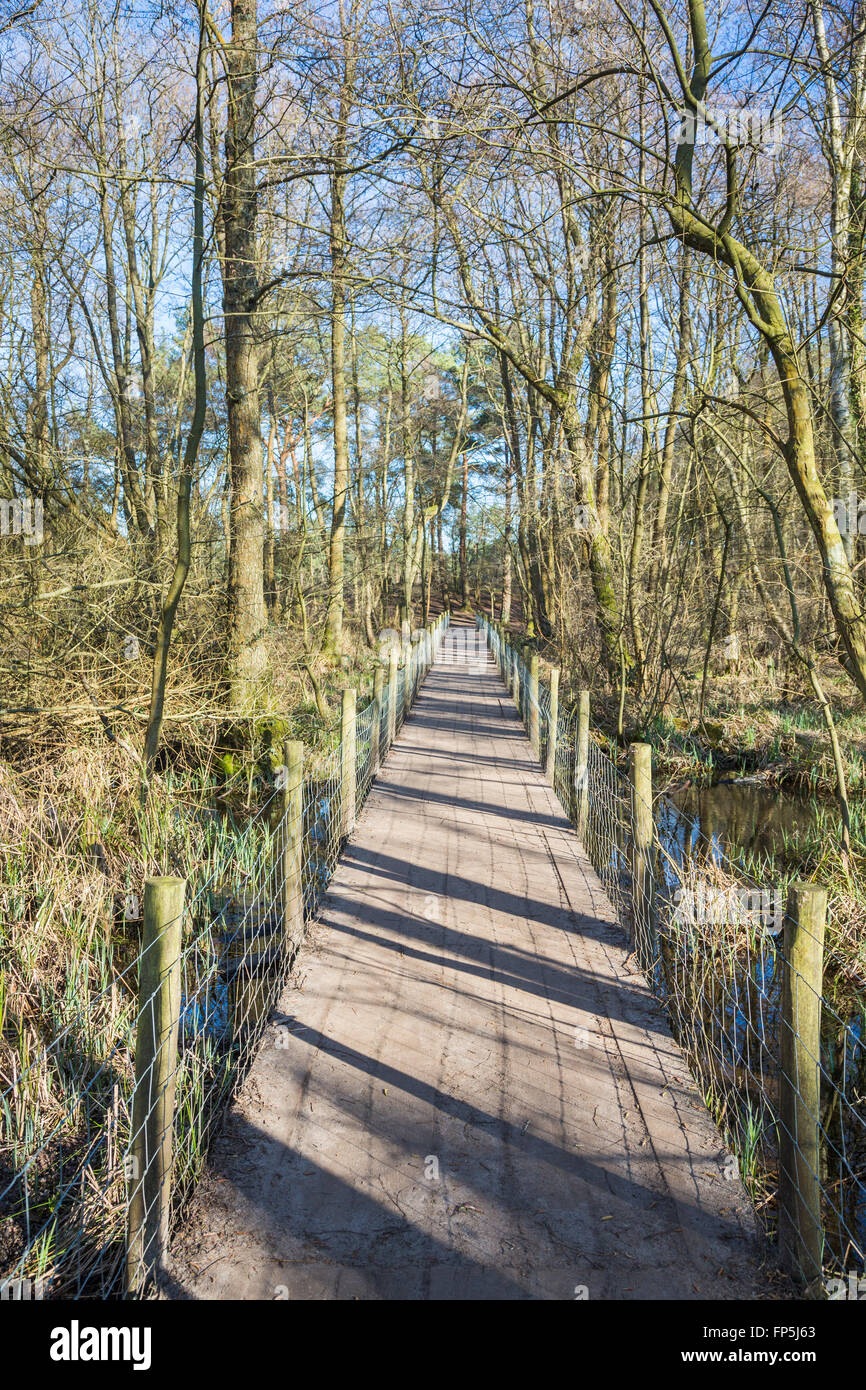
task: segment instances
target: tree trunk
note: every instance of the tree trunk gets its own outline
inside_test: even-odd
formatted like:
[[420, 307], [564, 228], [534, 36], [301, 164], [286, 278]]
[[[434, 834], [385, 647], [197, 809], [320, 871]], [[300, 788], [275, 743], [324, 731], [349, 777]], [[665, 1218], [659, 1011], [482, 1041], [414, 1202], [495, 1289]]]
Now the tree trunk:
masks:
[[228, 592], [228, 647], [227, 676], [230, 705], [241, 710], [253, 704], [266, 659], [264, 643], [265, 613], [263, 570], [263, 490], [259, 392], [260, 351], [255, 324], [257, 202], [255, 154], [255, 127], [257, 72], [257, 0], [231, 0], [232, 40], [225, 53], [228, 85], [228, 122], [225, 144], [225, 185], [223, 212], [225, 258], [223, 273], [226, 352], [226, 388], [231, 486]]
[[467, 507], [468, 485], [468, 454], [464, 451], [463, 457], [459, 544], [460, 586], [461, 592], [461, 606], [465, 609], [469, 607], [469, 591], [467, 561]]
[[329, 554], [329, 592], [323, 650], [332, 659], [340, 655], [343, 649], [344, 589], [344, 557], [349, 481], [348, 432], [345, 347], [348, 256], [345, 211], [345, 198], [347, 183], [347, 134], [353, 99], [354, 61], [353, 37], [343, 30], [343, 62], [336, 130], [332, 150], [329, 223], [331, 269], [331, 342], [333, 410], [334, 483]]
[[513, 468], [510, 448], [506, 445], [505, 480], [504, 540], [502, 605], [501, 620], [503, 625], [510, 624], [512, 596], [512, 565], [511, 542], [512, 508], [512, 480]]
[[163, 719], [169, 652], [176, 614], [189, 571], [191, 554], [190, 501], [193, 477], [206, 416], [206, 377], [203, 300], [204, 208], [205, 189], [204, 154], [205, 0], [201, 1], [199, 39], [196, 69], [196, 102], [194, 122], [194, 208], [192, 250], [191, 303], [194, 404], [193, 416], [185, 446], [178, 484], [176, 520], [177, 551], [173, 575], [161, 610], [154, 647], [149, 715], [144, 750], [142, 792], [145, 796], [158, 748]]
[[[717, 263], [724, 263], [737, 277], [737, 295], [750, 319], [766, 341], [774, 361], [787, 413], [788, 439], [777, 441], [819, 549], [824, 586], [845, 655], [841, 662], [866, 700], [866, 624], [837, 522], [817, 471], [810, 392], [771, 271], [766, 269], [751, 250], [729, 232], [729, 213], [737, 203], [737, 173], [735, 160], [728, 160], [728, 207], [717, 228], [696, 213], [692, 201], [694, 137], [679, 144], [675, 161], [676, 195], [667, 202], [667, 211], [674, 229], [690, 247]], [[711, 62], [703, 0], [688, 0], [694, 59], [687, 93], [694, 106], [705, 100]]]
[[344, 210], [345, 176], [345, 150], [338, 137], [334, 171], [331, 180], [330, 244], [332, 273], [331, 343], [333, 408], [334, 484], [329, 556], [329, 596], [323, 652], [332, 659], [342, 651], [344, 606], [344, 553], [349, 479], [345, 344], [346, 310], [346, 255]]

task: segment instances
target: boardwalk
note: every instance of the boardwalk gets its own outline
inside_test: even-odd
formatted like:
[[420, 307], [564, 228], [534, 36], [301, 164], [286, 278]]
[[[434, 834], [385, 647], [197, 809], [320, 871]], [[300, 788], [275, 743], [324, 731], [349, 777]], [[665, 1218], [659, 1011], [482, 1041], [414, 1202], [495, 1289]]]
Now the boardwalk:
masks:
[[733, 1298], [763, 1293], [762, 1252], [746, 1193], [725, 1175], [723, 1146], [643, 979], [630, 968], [623, 939], [599, 882], [542, 774], [498, 674], [445, 664], [434, 667], [367, 803], [250, 1073], [223, 1130], [172, 1253], [165, 1284], [168, 1297], [268, 1299]]

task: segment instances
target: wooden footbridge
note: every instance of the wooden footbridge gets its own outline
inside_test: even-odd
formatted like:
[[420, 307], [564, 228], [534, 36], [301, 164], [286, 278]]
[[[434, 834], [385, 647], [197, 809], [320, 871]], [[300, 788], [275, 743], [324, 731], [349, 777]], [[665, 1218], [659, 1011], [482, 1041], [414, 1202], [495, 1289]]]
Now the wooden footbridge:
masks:
[[162, 1283], [165, 1297], [198, 1299], [692, 1299], [754, 1297], [764, 1290], [766, 1252], [749, 1202], [655, 999], [636, 968], [605, 892], [544, 774], [495, 666], [461, 645], [469, 627], [456, 620], [379, 774], [210, 1157], [209, 1166], [172, 1244]]

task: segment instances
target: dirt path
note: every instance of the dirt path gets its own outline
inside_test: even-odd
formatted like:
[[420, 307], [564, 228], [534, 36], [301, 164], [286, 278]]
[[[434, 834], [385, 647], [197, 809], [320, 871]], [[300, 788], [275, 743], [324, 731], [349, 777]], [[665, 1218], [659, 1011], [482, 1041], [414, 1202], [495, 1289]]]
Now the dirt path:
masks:
[[741, 1184], [725, 1179], [723, 1146], [643, 978], [629, 971], [624, 941], [596, 877], [536, 762], [510, 701], [492, 666], [483, 673], [446, 664], [435, 666], [370, 796], [258, 1054], [212, 1153], [211, 1163], [173, 1248], [165, 1285], [169, 1298], [562, 1299], [729, 1298], [766, 1294], [762, 1246]]

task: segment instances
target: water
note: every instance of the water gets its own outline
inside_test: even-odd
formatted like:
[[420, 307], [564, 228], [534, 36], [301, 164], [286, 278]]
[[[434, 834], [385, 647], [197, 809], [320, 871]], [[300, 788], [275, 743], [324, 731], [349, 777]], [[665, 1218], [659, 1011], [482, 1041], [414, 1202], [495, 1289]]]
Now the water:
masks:
[[[657, 824], [660, 840], [674, 864], [660, 864], [661, 891], [676, 886], [678, 879], [707, 856], [719, 865], [726, 858], [734, 862], [724, 866], [729, 873], [740, 860], [784, 862], [786, 870], [797, 868], [798, 845], [815, 844], [816, 838], [836, 834], [840, 817], [833, 804], [789, 794], [749, 779], [719, 782], [706, 788], [681, 787], [658, 807]], [[862, 1252], [866, 1247], [866, 1132], [861, 1098], [866, 1084], [866, 1050], [863, 1045], [863, 1010], [847, 993], [840, 998], [828, 981], [828, 990], [841, 1012], [825, 1003], [822, 1021], [821, 1062], [823, 1211], [828, 1253], [839, 1268], [862, 1267]], [[763, 1092], [778, 1066], [777, 1049], [781, 1026], [781, 964], [771, 938], [758, 938], [752, 949], [732, 955], [730, 976], [719, 1000], [701, 1000], [702, 1032], [710, 1037], [714, 1061], [726, 1064], [733, 1075], [745, 1077], [756, 1069]], [[743, 1091], [734, 1100], [740, 1107], [742, 1131], [757, 1115], [760, 1129], [774, 1129], [775, 1090], [771, 1090], [767, 1107], [759, 1094], [757, 1111], [742, 1111]]]
[[[194, 1040], [202, 1036], [218, 1044], [230, 1044], [233, 1010], [230, 974], [237, 971], [239, 960], [244, 961], [244, 970], [254, 974], [262, 968], [256, 957], [255, 942], [246, 948], [242, 942], [229, 951], [233, 964], [227, 967], [226, 950], [243, 933], [244, 909], [233, 906], [235, 898], [228, 890], [224, 893], [207, 892], [198, 906], [199, 916], [196, 926], [202, 943], [202, 949], [191, 953], [187, 963], [181, 1005], [181, 1025], [184, 1038]], [[331, 876], [336, 830], [334, 818], [338, 810], [330, 782], [309, 779], [306, 784], [304, 807], [305, 845], [304, 850], [303, 897], [305, 919], [312, 916]], [[282, 799], [274, 795], [265, 810], [264, 823], [274, 832], [282, 815]], [[271, 902], [255, 913], [255, 936], [267, 929], [267, 920], [262, 913], [274, 907], [275, 886], [270, 883]], [[217, 813], [225, 816], [235, 830], [234, 813], [226, 806], [217, 807]], [[244, 890], [236, 884], [239, 903]]]
[[[794, 795], [748, 779], [721, 781], [705, 788], [683, 787], [671, 793], [669, 799], [695, 826], [692, 843], [700, 836], [710, 843], [714, 849], [736, 860], [744, 855], [762, 859], [772, 856], [787, 857], [797, 839], [808, 839], [818, 832], [819, 817], [826, 818], [827, 807], [811, 798]], [[831, 824], [837, 822], [835, 807], [830, 806]]]

